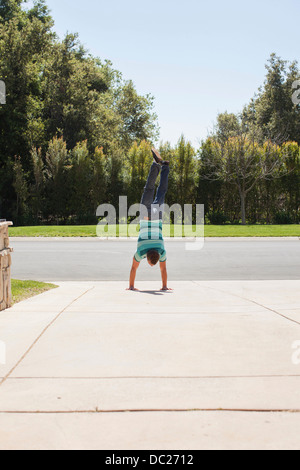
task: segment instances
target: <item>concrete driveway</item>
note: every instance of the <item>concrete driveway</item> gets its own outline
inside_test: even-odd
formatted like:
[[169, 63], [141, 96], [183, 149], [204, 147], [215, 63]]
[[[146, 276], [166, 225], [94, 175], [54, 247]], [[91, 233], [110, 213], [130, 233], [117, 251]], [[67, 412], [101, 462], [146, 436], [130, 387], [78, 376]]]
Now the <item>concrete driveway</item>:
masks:
[[299, 449], [300, 426], [300, 281], [184, 281], [172, 283], [173, 293], [160, 293], [160, 282], [137, 283], [140, 292], [128, 292], [126, 282], [59, 282], [59, 288], [18, 304], [0, 315], [0, 339], [6, 346], [6, 364], [0, 365], [0, 449], [166, 449]]

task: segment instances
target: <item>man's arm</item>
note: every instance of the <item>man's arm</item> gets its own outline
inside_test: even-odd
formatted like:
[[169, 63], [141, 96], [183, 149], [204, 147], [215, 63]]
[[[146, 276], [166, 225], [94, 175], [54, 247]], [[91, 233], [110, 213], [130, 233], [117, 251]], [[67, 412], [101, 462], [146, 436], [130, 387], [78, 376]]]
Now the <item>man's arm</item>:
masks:
[[171, 290], [173, 290], [168, 288], [168, 277], [167, 273], [166, 260], [165, 262], [161, 262], [160, 265], [161, 274], [162, 282], [163, 285], [162, 290], [166, 291]]
[[130, 279], [129, 283], [130, 285], [128, 290], [138, 290], [133, 286], [135, 286], [135, 282], [136, 274], [138, 268], [140, 264], [141, 263], [137, 262], [135, 258], [133, 258], [133, 262], [130, 274]]

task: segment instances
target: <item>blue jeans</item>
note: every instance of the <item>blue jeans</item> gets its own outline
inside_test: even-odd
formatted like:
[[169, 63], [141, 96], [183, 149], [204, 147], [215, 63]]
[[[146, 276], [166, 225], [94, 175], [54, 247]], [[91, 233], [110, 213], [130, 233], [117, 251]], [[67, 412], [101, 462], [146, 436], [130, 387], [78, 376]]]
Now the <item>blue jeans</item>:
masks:
[[[145, 209], [141, 206], [141, 220], [147, 217], [152, 220], [158, 219], [162, 219], [163, 215], [163, 209], [165, 198], [168, 188], [168, 180], [170, 168], [169, 165], [163, 165], [162, 167], [157, 163], [154, 162], [151, 167], [148, 177], [147, 181], [142, 198], [141, 203], [147, 209], [145, 214]], [[155, 184], [160, 171], [161, 171], [160, 183], [155, 197]]]

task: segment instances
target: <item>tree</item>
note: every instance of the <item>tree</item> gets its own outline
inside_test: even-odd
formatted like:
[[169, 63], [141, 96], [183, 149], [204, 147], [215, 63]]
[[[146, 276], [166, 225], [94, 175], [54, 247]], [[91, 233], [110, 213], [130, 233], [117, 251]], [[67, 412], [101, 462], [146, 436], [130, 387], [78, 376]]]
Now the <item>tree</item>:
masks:
[[172, 171], [175, 179], [176, 191], [176, 202], [182, 206], [190, 201], [194, 202], [196, 177], [196, 158], [195, 160], [196, 153], [190, 142], [186, 141], [184, 136], [182, 135], [175, 149], [174, 157], [171, 163]]
[[231, 137], [233, 137], [240, 132], [241, 126], [240, 117], [232, 113], [224, 113], [220, 113], [217, 117], [216, 124], [214, 130], [212, 134], [220, 143], [224, 143]]
[[154, 99], [151, 95], [139, 96], [132, 81], [128, 81], [120, 88], [117, 100], [117, 109], [122, 121], [120, 129], [120, 137], [123, 146], [128, 149], [132, 146], [135, 141], [140, 142], [143, 140], [157, 140], [158, 136], [157, 116], [153, 112]]
[[44, 23], [47, 28], [54, 26], [54, 22], [51, 15], [48, 7], [45, 0], [34, 0], [33, 5], [33, 7], [27, 11], [27, 16], [29, 20], [33, 20], [31, 19], [36, 18], [39, 20], [43, 23]]
[[23, 0], [1, 0], [0, 5], [0, 22], [6, 22], [12, 19], [13, 17], [22, 12], [22, 10], [21, 6], [23, 2]]
[[42, 148], [32, 148], [31, 153], [32, 163], [33, 167], [34, 181], [31, 188], [31, 195], [32, 201], [31, 203], [36, 223], [40, 219], [42, 215], [44, 199], [43, 196], [44, 191], [45, 175], [44, 164], [42, 154]]
[[245, 133], [241, 133], [234, 137], [230, 137], [224, 144], [220, 144], [217, 140], [211, 142], [212, 148], [211, 160], [206, 159], [205, 164], [207, 169], [205, 176], [208, 180], [222, 180], [237, 187], [240, 199], [242, 224], [246, 226], [246, 200], [248, 195], [260, 181], [267, 181], [283, 175], [283, 159], [280, 151], [280, 147], [270, 141], [265, 141], [263, 145], [259, 145], [253, 135], [251, 136]]
[[42, 22], [36, 17], [28, 18], [26, 12], [22, 10], [20, 1], [1, 1], [0, 32], [0, 78], [5, 81], [7, 95], [6, 104], [0, 107], [0, 197], [3, 201], [6, 218], [13, 217], [14, 205], [18, 204], [16, 191], [14, 165], [14, 156], [19, 155], [21, 165], [26, 174], [32, 172], [32, 163], [30, 153], [32, 146], [38, 147], [44, 143], [44, 124], [42, 120], [42, 113], [43, 103], [41, 97], [42, 70], [45, 53], [53, 39], [53, 34], [50, 30], [50, 25]]
[[107, 195], [107, 202], [113, 205], [114, 207], [118, 207], [120, 195], [126, 194], [125, 189], [125, 177], [126, 171], [125, 166], [124, 153], [117, 144], [111, 148], [107, 157], [107, 172], [109, 176], [108, 180], [106, 197]]
[[63, 138], [54, 137], [50, 142], [46, 154], [45, 175], [47, 180], [45, 204], [46, 204], [45, 211], [49, 216], [54, 218], [57, 224], [64, 220], [68, 214], [70, 189], [69, 184], [69, 172], [71, 168], [69, 153], [67, 149], [66, 143]]
[[143, 190], [151, 163], [153, 163], [153, 157], [151, 151], [151, 144], [143, 140], [139, 145], [136, 141], [131, 148], [128, 153], [127, 163], [128, 183], [128, 187], [129, 205], [135, 204], [140, 202], [141, 195]]
[[[53, 34], [51, 30], [51, 24], [43, 22], [34, 15], [30, 20], [25, 12], [15, 7], [11, 18], [0, 25], [0, 77], [5, 81], [7, 93], [7, 101], [5, 106], [0, 107], [0, 163], [9, 156], [17, 155], [21, 157], [23, 166], [28, 170], [30, 166], [30, 151], [33, 146], [38, 146], [44, 143], [44, 125], [42, 117], [43, 104], [42, 97], [42, 74], [46, 54], [53, 40]], [[14, 4], [17, 2], [5, 2]]]
[[286, 170], [286, 174], [283, 178], [281, 188], [284, 192], [286, 194], [285, 209], [290, 214], [292, 219], [294, 223], [299, 223], [300, 195], [300, 148], [297, 142], [287, 142], [282, 145], [281, 151], [284, 159]]
[[204, 204], [206, 214], [220, 214], [224, 208], [224, 201], [222, 197], [222, 192], [226, 182], [219, 177], [216, 181], [215, 179], [209, 180], [207, 177], [208, 173], [210, 175], [217, 171], [217, 167], [212, 166], [215, 159], [215, 140], [212, 138], [208, 138], [207, 140], [202, 142], [201, 146], [198, 152], [198, 157], [199, 159], [197, 167], [198, 175], [198, 183], [196, 193], [198, 202]]
[[79, 142], [71, 152], [71, 167], [69, 175], [72, 187], [70, 195], [70, 213], [76, 215], [76, 223], [88, 223], [94, 214], [91, 214], [91, 195], [92, 171], [92, 163], [88, 148], [87, 147], [87, 141]]
[[111, 77], [107, 72], [107, 65], [102, 66], [100, 62], [90, 57], [83, 52], [76, 34], [68, 34], [62, 42], [53, 46], [51, 51], [51, 55], [45, 66], [44, 73], [44, 108], [43, 117], [46, 127], [47, 138], [50, 138], [58, 132], [62, 133], [69, 149], [74, 148], [78, 142], [87, 140], [90, 151], [97, 146], [103, 146], [107, 150], [110, 144], [117, 134], [120, 121], [113, 104], [113, 99], [110, 87], [112, 86]]
[[13, 184], [17, 195], [16, 206], [15, 216], [17, 223], [22, 223], [27, 207], [26, 203], [28, 198], [28, 187], [26, 179], [26, 175], [22, 167], [21, 158], [16, 158], [13, 166], [14, 174], [14, 182]]
[[[67, 151], [72, 152], [79, 142], [87, 141], [87, 148], [91, 159], [96, 148], [102, 148], [106, 159], [106, 171], [111, 167], [114, 183], [107, 188], [111, 198], [115, 201], [117, 188], [123, 187], [124, 166], [123, 158], [136, 139], [139, 143], [145, 138], [152, 140], [157, 138], [156, 116], [153, 112], [153, 99], [150, 95], [139, 96], [132, 82], [124, 81], [120, 72], [114, 69], [109, 61], [102, 61], [88, 53], [80, 42], [77, 34], [67, 34], [61, 42], [52, 29], [54, 23], [44, 0], [34, 0], [33, 6], [28, 8], [21, 0], [0, 0], [0, 79], [5, 81], [7, 93], [6, 106], [0, 106], [0, 201], [7, 217], [11, 217], [16, 197], [13, 166], [15, 154], [20, 157], [22, 166], [34, 191], [34, 164], [31, 153], [32, 148], [41, 149], [41, 156], [45, 157], [50, 141], [58, 136], [63, 136]], [[57, 207], [51, 199], [50, 187], [52, 179], [48, 175], [44, 183], [49, 193], [45, 208], [48, 216], [56, 211]], [[37, 205], [32, 210], [37, 215]], [[35, 196], [30, 201], [38, 202]], [[47, 172], [49, 164], [45, 160]], [[69, 181], [69, 189], [73, 186]]]
[[93, 171], [91, 189], [91, 201], [93, 208], [93, 214], [96, 214], [96, 210], [98, 206], [106, 202], [107, 200], [108, 175], [107, 168], [107, 158], [103, 151], [103, 148], [97, 146], [92, 157], [93, 165]]
[[299, 71], [297, 62], [288, 63], [273, 53], [270, 58], [266, 66], [267, 73], [265, 83], [243, 111], [243, 120], [245, 124], [249, 124], [256, 128], [256, 133], [260, 132], [260, 142], [269, 137], [274, 141], [280, 143], [290, 140], [300, 143], [300, 105], [293, 104], [292, 97], [293, 90], [292, 85], [295, 80], [299, 77]]

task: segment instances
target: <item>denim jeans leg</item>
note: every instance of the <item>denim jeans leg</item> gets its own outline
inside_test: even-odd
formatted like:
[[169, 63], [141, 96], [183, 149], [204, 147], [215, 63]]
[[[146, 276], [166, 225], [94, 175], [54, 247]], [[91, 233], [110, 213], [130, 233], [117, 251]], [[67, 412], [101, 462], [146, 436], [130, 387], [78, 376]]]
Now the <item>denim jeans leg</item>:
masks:
[[141, 201], [141, 205], [145, 206], [147, 208], [147, 212], [146, 214], [144, 213], [145, 209], [143, 211], [143, 207], [141, 207], [141, 218], [147, 217], [151, 217], [151, 205], [152, 207], [155, 191], [155, 184], [160, 171], [160, 165], [154, 162], [151, 167]]
[[160, 206], [161, 210], [159, 212], [159, 218], [162, 219], [163, 213], [163, 206], [165, 201], [165, 197], [167, 193], [168, 189], [168, 181], [170, 169], [169, 165], [162, 165], [160, 184], [157, 191], [156, 197], [153, 203], [154, 205], [159, 206]]

